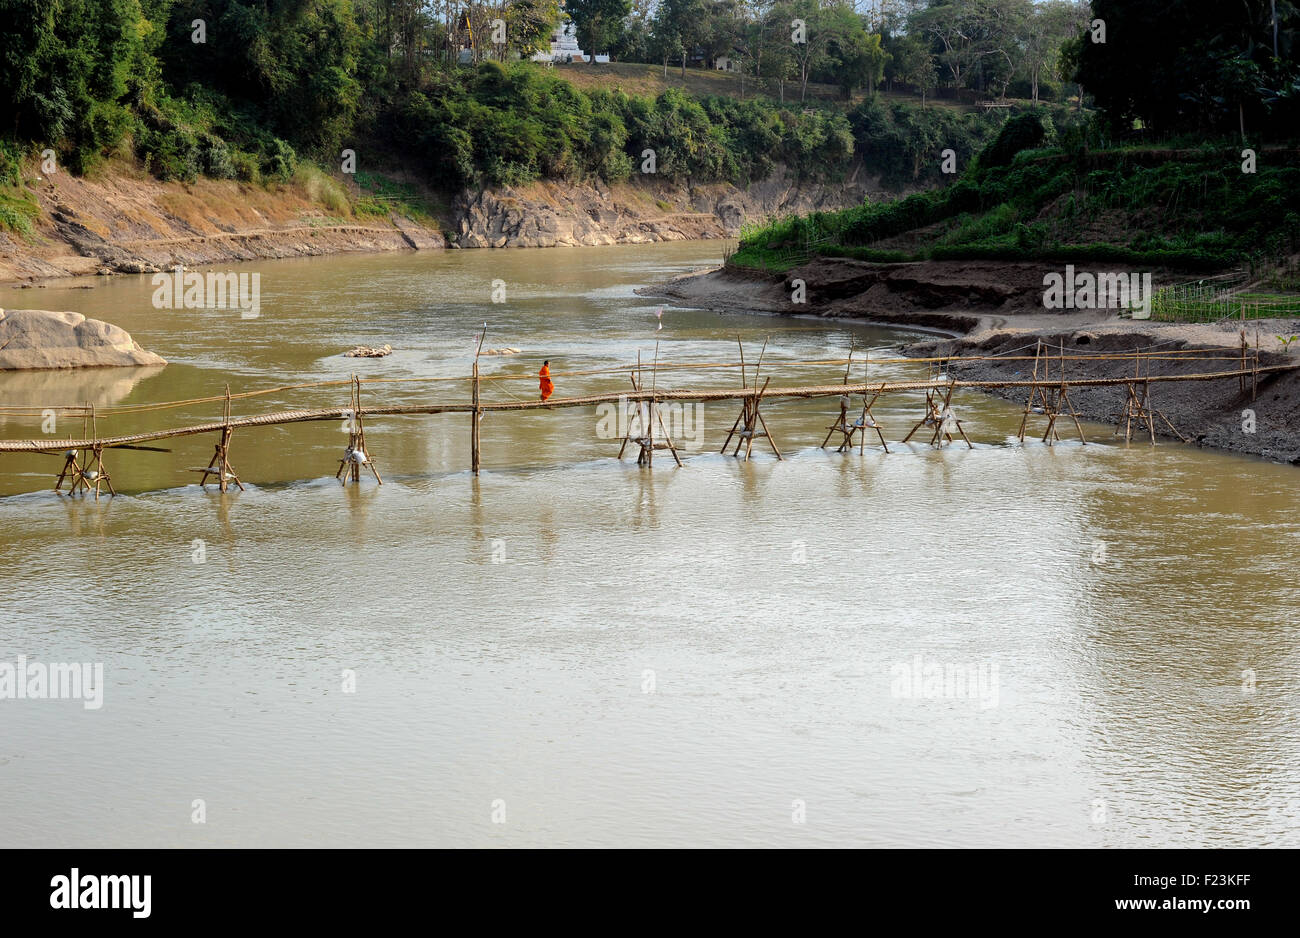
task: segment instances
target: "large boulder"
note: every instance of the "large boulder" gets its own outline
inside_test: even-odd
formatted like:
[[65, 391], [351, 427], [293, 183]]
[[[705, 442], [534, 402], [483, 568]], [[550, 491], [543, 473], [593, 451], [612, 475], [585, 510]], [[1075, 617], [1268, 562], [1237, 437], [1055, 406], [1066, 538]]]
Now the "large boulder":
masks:
[[117, 366], [165, 365], [165, 359], [140, 347], [125, 330], [106, 322], [87, 318], [80, 313], [37, 310], [0, 310], [0, 370], [41, 369]]

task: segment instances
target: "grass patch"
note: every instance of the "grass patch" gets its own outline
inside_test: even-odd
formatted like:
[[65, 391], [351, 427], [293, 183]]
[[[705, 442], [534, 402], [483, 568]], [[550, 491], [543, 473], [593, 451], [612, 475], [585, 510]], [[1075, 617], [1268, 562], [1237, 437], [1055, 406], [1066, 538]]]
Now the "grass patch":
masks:
[[362, 194], [353, 207], [357, 216], [369, 218], [386, 217], [393, 212], [425, 225], [432, 225], [440, 215], [446, 214], [447, 206], [436, 203], [412, 184], [398, 181], [378, 173], [358, 172], [355, 177]]
[[302, 189], [307, 198], [335, 215], [347, 217], [352, 214], [351, 202], [346, 191], [341, 183], [316, 166], [301, 161], [294, 171], [293, 182]]
[[0, 228], [18, 235], [26, 240], [33, 236], [33, 226], [40, 214], [39, 204], [23, 186], [0, 186]]

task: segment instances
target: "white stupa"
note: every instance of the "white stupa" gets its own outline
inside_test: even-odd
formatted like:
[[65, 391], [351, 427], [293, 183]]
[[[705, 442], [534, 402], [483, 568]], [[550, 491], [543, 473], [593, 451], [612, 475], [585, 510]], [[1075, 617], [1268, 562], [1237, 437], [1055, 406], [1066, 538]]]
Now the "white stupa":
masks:
[[570, 18], [564, 13], [560, 23], [553, 32], [549, 51], [541, 51], [534, 53], [531, 57], [533, 61], [565, 63], [570, 62], [585, 62], [586, 58], [576, 39], [576, 28]]

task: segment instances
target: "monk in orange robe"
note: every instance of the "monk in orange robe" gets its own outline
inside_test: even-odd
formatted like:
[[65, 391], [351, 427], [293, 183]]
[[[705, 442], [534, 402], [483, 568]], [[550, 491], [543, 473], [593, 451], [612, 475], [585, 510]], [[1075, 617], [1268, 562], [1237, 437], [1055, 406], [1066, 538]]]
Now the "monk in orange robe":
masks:
[[543, 365], [539, 373], [539, 386], [541, 394], [541, 400], [545, 401], [554, 393], [554, 384], [550, 377], [549, 368], [549, 360], [545, 360]]

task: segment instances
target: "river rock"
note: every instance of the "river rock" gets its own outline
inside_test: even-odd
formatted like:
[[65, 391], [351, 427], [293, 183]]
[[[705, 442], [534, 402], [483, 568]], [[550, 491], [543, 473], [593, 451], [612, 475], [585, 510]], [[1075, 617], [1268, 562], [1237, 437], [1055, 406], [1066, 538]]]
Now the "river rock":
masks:
[[0, 370], [45, 369], [116, 366], [166, 365], [161, 357], [140, 347], [125, 330], [110, 323], [88, 318], [79, 313], [36, 310], [0, 310]]
[[344, 353], [344, 357], [361, 358], [374, 358], [385, 357], [391, 354], [393, 350], [390, 345], [386, 344], [381, 347], [373, 347], [361, 345], [354, 348]]

